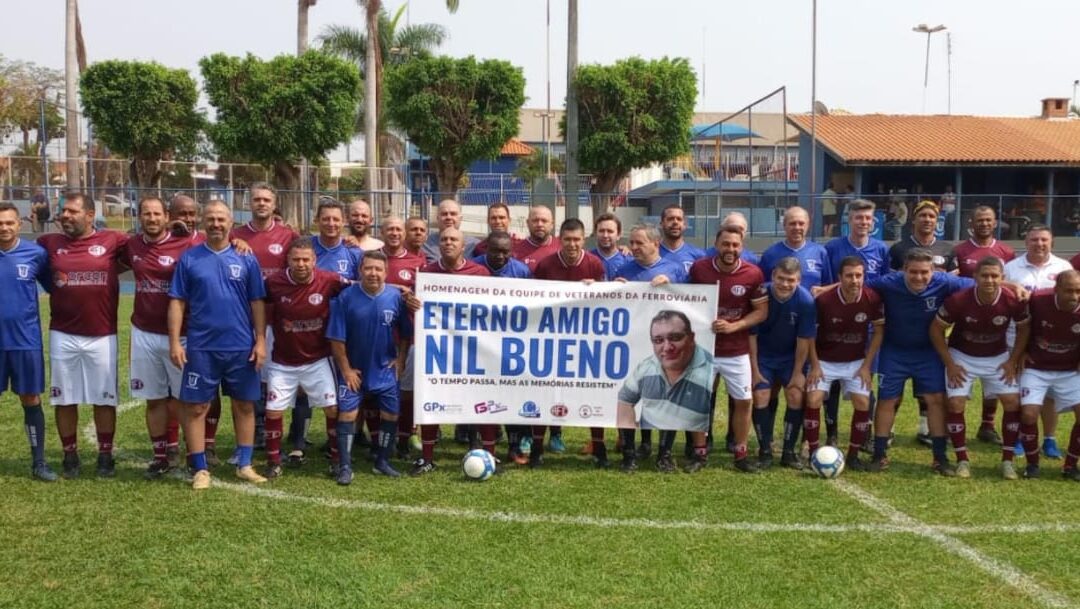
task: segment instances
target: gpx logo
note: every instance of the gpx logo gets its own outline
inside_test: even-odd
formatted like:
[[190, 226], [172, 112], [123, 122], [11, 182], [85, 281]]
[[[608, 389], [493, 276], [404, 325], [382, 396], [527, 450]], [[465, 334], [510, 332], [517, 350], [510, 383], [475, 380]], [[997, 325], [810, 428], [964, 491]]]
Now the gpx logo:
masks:
[[425, 412], [445, 412], [447, 405], [436, 402], [425, 402], [422, 407]]

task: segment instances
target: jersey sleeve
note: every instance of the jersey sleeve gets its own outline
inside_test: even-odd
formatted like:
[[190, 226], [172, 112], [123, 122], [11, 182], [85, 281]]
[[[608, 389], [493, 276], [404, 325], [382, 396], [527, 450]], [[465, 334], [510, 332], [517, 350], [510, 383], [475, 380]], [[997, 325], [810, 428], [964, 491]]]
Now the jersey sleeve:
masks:
[[187, 273], [189, 256], [181, 256], [172, 277], [168, 294], [170, 298], [187, 301], [188, 299], [188, 288], [186, 279]]
[[955, 323], [956, 308], [957, 302], [955, 298], [949, 296], [944, 302], [937, 312], [937, 318], [944, 323], [950, 325]]
[[974, 279], [946, 273], [940, 273], [946, 280], [947, 288], [950, 294], [966, 289], [975, 287], [975, 283]]
[[49, 258], [47, 252], [42, 249], [37, 252], [37, 274], [35, 278], [38, 284], [47, 292], [51, 293], [52, 284], [51, 277], [51, 269], [49, 263]]
[[870, 316], [870, 323], [880, 323], [885, 321], [885, 314], [883, 301], [878, 293], [872, 289], [865, 292], [869, 300]]
[[267, 295], [266, 289], [266, 285], [262, 277], [261, 271], [256, 260], [252, 256], [243, 258], [248, 268], [247, 281], [248, 301], [265, 299]]
[[[1010, 318], [1016, 323], [1022, 323], [1030, 321], [1030, 314], [1027, 303], [1020, 301], [1014, 297], [1010, 312]], [[1005, 290], [1009, 288], [1001, 288]]]
[[814, 301], [808, 292], [800, 293], [799, 319], [797, 330], [797, 336], [800, 338], [815, 338], [817, 329], [816, 306]]
[[331, 341], [340, 342], [345, 342], [346, 338], [345, 325], [345, 321], [343, 311], [343, 301], [346, 296], [339, 296], [332, 299], [330, 305], [330, 313], [326, 331], [326, 338]]
[[405, 298], [399, 294], [398, 299], [398, 308], [397, 331], [398, 337], [403, 340], [411, 340], [413, 337], [413, 321], [412, 316], [408, 308]]

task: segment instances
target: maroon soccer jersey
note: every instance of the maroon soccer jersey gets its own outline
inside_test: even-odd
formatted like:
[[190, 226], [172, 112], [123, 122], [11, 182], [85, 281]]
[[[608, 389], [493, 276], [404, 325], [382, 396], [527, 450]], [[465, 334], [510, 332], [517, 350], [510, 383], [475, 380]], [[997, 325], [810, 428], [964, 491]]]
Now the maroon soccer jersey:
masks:
[[1033, 293], [1028, 305], [1031, 319], [1031, 334], [1027, 350], [1028, 360], [1028, 367], [1040, 370], [1053, 371], [1075, 371], [1080, 363], [1080, 307], [1064, 311], [1058, 308], [1056, 297], [1053, 289], [1043, 289]]
[[603, 281], [605, 277], [605, 270], [602, 261], [592, 253], [583, 252], [576, 264], [567, 263], [559, 251], [546, 257], [536, 264], [533, 274], [534, 278], [543, 280], [580, 281], [588, 279], [596, 281]]
[[967, 277], [973, 277], [977, 263], [987, 256], [994, 256], [1000, 259], [1003, 265], [1015, 258], [1015, 251], [1006, 244], [993, 240], [989, 246], [980, 246], [970, 239], [955, 245], [954, 252], [960, 276]]
[[250, 223], [230, 230], [229, 239], [242, 239], [248, 244], [257, 260], [264, 280], [283, 271], [287, 266], [287, 250], [290, 243], [299, 236], [294, 230], [275, 220], [267, 230], [258, 230]]
[[1080, 257], [1080, 252], [1069, 260], [1071, 266], [1075, 269], [1080, 270]]
[[87, 236], [73, 240], [61, 233], [42, 235], [37, 241], [48, 253], [52, 281], [50, 303], [51, 316], [50, 329], [81, 336], [104, 336], [116, 334], [119, 287], [119, 265], [128, 235], [112, 230], [95, 230]]
[[315, 268], [312, 280], [305, 284], [296, 283], [287, 269], [266, 280], [267, 301], [274, 304], [271, 321], [274, 335], [272, 360], [280, 365], [297, 366], [308, 364], [330, 355], [329, 342], [324, 338], [330, 311], [330, 300], [349, 284], [337, 274]]
[[1010, 289], [1001, 289], [996, 299], [988, 304], [978, 301], [977, 288], [971, 288], [949, 296], [936, 314], [940, 321], [954, 325], [948, 341], [948, 346], [972, 357], [989, 357], [999, 355], [1007, 351], [1006, 333], [1011, 320], [1019, 323], [1028, 319], [1027, 308]]
[[386, 282], [390, 284], [401, 286], [412, 290], [415, 286], [416, 273], [427, 265], [426, 257], [421, 253], [411, 253], [403, 247], [396, 255], [386, 252], [384, 247], [383, 252], [387, 256], [388, 264]]
[[864, 286], [856, 299], [850, 302], [844, 300], [841, 288], [837, 287], [821, 294], [815, 299], [818, 327], [815, 345], [819, 360], [838, 363], [852, 362], [865, 358], [869, 341], [870, 325], [884, 320], [884, 308], [879, 296], [874, 290]]
[[486, 268], [467, 259], [463, 259], [463, 264], [453, 269], [444, 267], [441, 258], [426, 265], [420, 269], [420, 272], [482, 276], [490, 276], [489, 272]]
[[140, 235], [130, 238], [120, 260], [132, 269], [135, 282], [135, 292], [133, 313], [131, 319], [133, 325], [146, 333], [167, 334], [167, 312], [170, 299], [168, 294], [174, 269], [182, 254], [191, 247], [205, 241], [205, 237], [197, 233], [182, 238], [166, 233], [164, 237], [155, 242], [148, 242]]
[[519, 260], [527, 265], [532, 273], [535, 275], [537, 266], [540, 261], [556, 253], [561, 249], [561, 245], [558, 239], [553, 236], [549, 236], [547, 242], [539, 245], [530, 238], [523, 239], [512, 244], [511, 254], [513, 258]]
[[[689, 275], [691, 284], [715, 284], [718, 292], [717, 318], [729, 321], [737, 321], [750, 313], [754, 302], [766, 301], [768, 297], [761, 270], [755, 265], [739, 260], [733, 270], [729, 272], [720, 270], [716, 263], [715, 257], [706, 257], [698, 260], [691, 265]], [[715, 340], [714, 355], [721, 357], [732, 357], [749, 353], [749, 328], [730, 334], [717, 334]]]

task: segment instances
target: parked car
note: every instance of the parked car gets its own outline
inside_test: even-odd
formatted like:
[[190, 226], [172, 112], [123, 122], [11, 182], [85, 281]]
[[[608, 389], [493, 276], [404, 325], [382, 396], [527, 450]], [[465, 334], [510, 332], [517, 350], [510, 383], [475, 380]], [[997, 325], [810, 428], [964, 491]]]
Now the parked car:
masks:
[[134, 217], [136, 214], [136, 208], [134, 202], [126, 200], [121, 196], [113, 195], [109, 194], [104, 196], [105, 214], [109, 216], [123, 215], [129, 217]]

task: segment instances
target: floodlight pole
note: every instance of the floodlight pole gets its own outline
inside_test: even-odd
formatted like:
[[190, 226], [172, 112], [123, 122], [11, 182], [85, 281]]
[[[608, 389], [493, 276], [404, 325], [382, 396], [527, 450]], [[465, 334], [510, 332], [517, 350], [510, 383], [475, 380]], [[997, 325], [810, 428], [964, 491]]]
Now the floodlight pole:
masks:
[[811, 207], [811, 213], [814, 213], [814, 198], [817, 193], [816, 178], [816, 119], [817, 109], [816, 86], [816, 54], [817, 48], [816, 44], [817, 26], [817, 0], [812, 0], [812, 34], [811, 38], [812, 48], [811, 57], [812, 61], [811, 80], [811, 143], [809, 203]]
[[930, 41], [932, 34], [938, 32], [946, 30], [946, 26], [941, 24], [931, 27], [924, 23], [911, 28], [913, 32], [926, 34], [926, 46], [924, 72], [924, 83], [922, 105], [922, 111], [925, 115], [926, 109], [926, 97], [928, 85], [928, 71], [929, 63]]
[[578, 0], [568, 0], [568, 27], [567, 72], [566, 123], [566, 140], [565, 219], [578, 218], [579, 214], [578, 186], [579, 182], [578, 143], [578, 118], [577, 95], [575, 80], [578, 63]]

